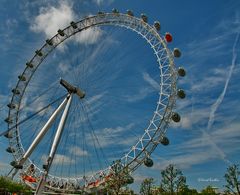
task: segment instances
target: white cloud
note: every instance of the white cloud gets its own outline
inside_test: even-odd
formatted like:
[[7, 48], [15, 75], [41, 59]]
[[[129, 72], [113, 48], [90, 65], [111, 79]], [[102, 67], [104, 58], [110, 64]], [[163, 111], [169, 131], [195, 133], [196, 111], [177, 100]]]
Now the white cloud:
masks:
[[99, 5], [103, 3], [104, 0], [94, 0], [95, 3]]
[[5, 95], [1, 95], [0, 93], [0, 118], [5, 117], [7, 117], [8, 111], [8, 107], [7, 106], [9, 99], [10, 96]]
[[[126, 146], [130, 146], [128, 147], [133, 146], [133, 144], [136, 144], [140, 137], [140, 134], [139, 136], [133, 135], [131, 136], [130, 134], [129, 137], [128, 137], [124, 139], [119, 140], [118, 144], [121, 145]], [[127, 151], [128, 153], [128, 150]]]
[[52, 7], [40, 8], [40, 14], [35, 18], [33, 23], [30, 27], [31, 30], [35, 32], [44, 32], [47, 37], [51, 37], [57, 33], [57, 30], [66, 27], [74, 18], [74, 13], [71, 6], [67, 2], [63, 1], [62, 0], [59, 6], [60, 7]]
[[148, 178], [150, 177], [146, 174], [148, 173], [144, 173], [134, 172], [132, 176], [134, 177], [134, 183], [140, 184], [139, 185], [140, 187], [140, 185], [144, 179]]
[[[55, 154], [54, 159], [52, 164], [55, 165], [63, 164], [66, 165], [75, 163], [75, 161], [69, 157], [65, 155], [59, 154]], [[45, 155], [43, 155], [41, 159], [43, 163], [46, 163], [47, 159], [47, 156]]]
[[0, 162], [0, 175], [4, 175], [7, 174], [12, 167], [8, 164], [3, 162]]
[[16, 19], [7, 19], [6, 22], [7, 29], [9, 30], [14, 28], [17, 27], [18, 23]]
[[[191, 86], [191, 90], [194, 92], [203, 92], [210, 91], [217, 87], [220, 84], [224, 82], [224, 77], [217, 76], [211, 75], [206, 75], [204, 79], [204, 80], [199, 81], [194, 83], [195, 84]], [[225, 70], [226, 72], [226, 67]]]
[[101, 29], [97, 27], [93, 27], [95, 28], [89, 28], [75, 35], [74, 39], [78, 42], [80, 43], [87, 44], [93, 44], [97, 42], [98, 41], [102, 34], [103, 33]]
[[70, 66], [67, 64], [60, 62], [62, 63], [59, 63], [58, 67], [59, 69], [58, 70], [63, 74], [65, 74], [69, 72], [70, 70]]
[[114, 0], [93, 0], [94, 4], [95, 3], [99, 6], [103, 4], [103, 3], [107, 4], [111, 4]]
[[[130, 130], [134, 125], [135, 124], [131, 123], [125, 126], [119, 126], [115, 128], [106, 128], [98, 130], [95, 133], [99, 143], [101, 147], [107, 147], [110, 145], [125, 145], [129, 146], [129, 142], [133, 141], [132, 137], [123, 141], [121, 135], [122, 137], [122, 133]], [[95, 137], [93, 138], [93, 135], [89, 134], [87, 136], [88, 143], [92, 145], [94, 144], [94, 140], [92, 139], [96, 139]], [[118, 140], [120, 141], [116, 143], [116, 140]]]
[[192, 130], [192, 128], [196, 125], [201, 125], [205, 124], [205, 123], [208, 118], [209, 112], [209, 108], [195, 108], [189, 111], [189, 109], [185, 108], [184, 109], [182, 108], [177, 107], [179, 111], [180, 110], [186, 110], [185, 112], [181, 113], [181, 121], [178, 123], [172, 123], [171, 126], [176, 127], [180, 127], [184, 129], [188, 129]]
[[182, 128], [187, 129], [191, 128], [192, 126], [192, 122], [190, 118], [189, 117], [185, 117], [185, 116], [181, 118], [181, 122], [180, 123]]
[[142, 100], [149, 96], [149, 94], [160, 90], [160, 86], [158, 82], [153, 79], [147, 72], [143, 72], [142, 75], [143, 80], [149, 85], [145, 85], [138, 89], [138, 91], [134, 93], [125, 95], [125, 97], [126, 101], [130, 102], [134, 102]]
[[[238, 149], [237, 147], [233, 147], [233, 145], [239, 145], [240, 141], [239, 139], [240, 135], [239, 129], [240, 125], [239, 121], [234, 123], [226, 124], [220, 128], [212, 129], [212, 133], [207, 133], [203, 131], [199, 132], [195, 130], [197, 134], [196, 136], [188, 141], [184, 141], [183, 143], [173, 146], [174, 148], [173, 152], [168, 154], [168, 160], [160, 159], [159, 165], [157, 164], [155, 168], [160, 169], [158, 168], [163, 168], [170, 163], [173, 163], [184, 169], [187, 169], [194, 165], [201, 164], [208, 162], [212, 160], [218, 160], [220, 159], [229, 164], [227, 157], [235, 153]], [[178, 152], [180, 151], [184, 151], [184, 153]], [[213, 143], [214, 140], [214, 145]]]
[[1, 162], [0, 163], [0, 167], [3, 168], [9, 168], [10, 167], [9, 164]]
[[77, 156], [87, 156], [88, 154], [89, 153], [85, 150], [83, 150], [79, 147], [71, 147], [69, 150], [69, 152]]
[[[40, 12], [38, 16], [35, 18], [33, 23], [30, 27], [31, 30], [38, 33], [42, 33], [41, 32], [45, 34], [48, 39], [56, 34], [58, 29], [62, 29], [68, 26], [69, 26], [70, 22], [75, 20], [77, 17], [72, 8], [72, 5], [70, 4], [66, 1], [60, 1], [58, 7], [51, 6], [47, 7], [44, 7], [40, 8]], [[90, 28], [81, 32], [76, 34], [73, 38], [71, 38], [72, 41], [76, 41], [83, 44], [92, 44], [96, 43], [99, 39], [101, 37], [102, 33], [101, 29], [97, 27], [93, 28]], [[66, 46], [62, 44], [57, 47], [61, 50], [59, 51], [64, 51], [65, 47]]]
[[[82, 115], [83, 116], [78, 118], [80, 119], [74, 121], [72, 124], [75, 128], [80, 127], [81, 127], [83, 123], [87, 121], [89, 118], [91, 121], [91, 118], [102, 110], [101, 108], [104, 103], [102, 99], [106, 93], [107, 92], [102, 92], [102, 93], [95, 95], [91, 97], [85, 101], [82, 102], [82, 106], [81, 108], [83, 113], [87, 113], [88, 114]], [[75, 136], [73, 133], [71, 136]]]
[[144, 72], [143, 75], [143, 79], [149, 84], [157, 91], [161, 90], [160, 89], [159, 83], [157, 83], [153, 78], [152, 79], [148, 73]]
[[183, 155], [182, 154], [177, 156], [172, 157], [171, 159], [167, 160], [160, 159], [154, 166], [154, 169], [158, 169], [162, 170], [163, 169], [170, 164], [174, 164], [181, 169], [186, 169], [191, 168], [191, 166], [204, 163], [211, 160], [218, 159], [218, 156], [215, 151], [211, 150], [208, 150], [208, 152], [202, 151], [204, 152], [200, 152], [186, 153]]
[[147, 97], [147, 95], [153, 91], [154, 90], [152, 90], [149, 88], [146, 87], [144, 88], [139, 89], [138, 93], [130, 95], [125, 95], [124, 99], [125, 98], [128, 102], [134, 102], [142, 100]]
[[102, 92], [104, 93], [98, 94], [89, 98], [86, 102], [88, 105], [97, 104], [95, 103], [99, 101], [103, 98], [101, 97], [105, 97], [103, 96], [107, 93], [106, 92]]
[[119, 126], [115, 128], [104, 128], [101, 132], [105, 133], [103, 134], [107, 134], [111, 133], [113, 135], [121, 133], [130, 129], [135, 125], [132, 123], [131, 123], [125, 126]]

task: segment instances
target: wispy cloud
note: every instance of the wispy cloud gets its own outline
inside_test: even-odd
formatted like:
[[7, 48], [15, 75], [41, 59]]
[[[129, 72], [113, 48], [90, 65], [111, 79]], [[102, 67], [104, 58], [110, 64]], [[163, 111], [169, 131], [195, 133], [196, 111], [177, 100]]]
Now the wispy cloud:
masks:
[[87, 99], [86, 103], [89, 105], [90, 105], [94, 104], [102, 99], [107, 92], [102, 92], [104, 93], [98, 94], [93, 96], [88, 99]]
[[125, 98], [128, 102], [134, 102], [142, 100], [148, 96], [148, 94], [152, 92], [153, 90], [149, 88], [145, 87], [146, 88], [140, 88], [138, 92], [134, 94], [129, 95], [125, 95], [124, 99]]
[[147, 72], [144, 72], [143, 75], [143, 79], [148, 83], [157, 91], [161, 90], [160, 89], [159, 83], [158, 83], [152, 78], [151, 77]]
[[6, 163], [0, 162], [0, 175], [5, 174], [7, 174], [10, 169], [10, 165]]
[[[229, 105], [227, 107], [222, 104], [225, 96], [232, 76], [234, 74], [234, 70], [236, 66], [237, 56], [237, 47], [239, 40], [239, 28], [231, 21], [222, 21], [221, 24], [214, 28], [214, 36], [210, 36], [201, 41], [197, 40], [190, 44], [189, 45], [189, 53], [186, 54], [191, 56], [190, 57], [189, 61], [193, 60], [193, 66], [191, 66], [190, 81], [190, 91], [192, 98], [191, 100], [192, 106], [187, 106], [185, 113], [183, 113], [183, 119], [178, 126], [185, 127], [189, 129], [199, 129], [201, 135], [195, 134], [200, 138], [192, 139], [188, 146], [188, 141], [184, 148], [188, 147], [192, 149], [189, 155], [195, 156], [192, 152], [200, 149], [198, 153], [206, 149], [204, 145], [209, 147], [213, 154], [212, 155], [218, 159], [220, 159], [227, 163], [231, 163], [227, 158], [227, 153], [224, 147], [224, 137], [216, 137], [217, 132], [216, 126], [219, 128], [220, 123], [227, 135], [229, 132], [228, 116], [222, 117], [217, 112], [219, 108], [226, 110]], [[231, 66], [226, 66], [226, 64], [218, 60], [220, 56], [224, 56], [229, 60], [229, 53], [225, 51], [231, 47], [232, 52], [231, 61]], [[199, 73], [199, 64], [205, 64], [206, 71]], [[232, 46], [229, 41], [230, 37], [236, 36]], [[213, 96], [214, 93], [218, 93], [220, 91], [219, 98], [218, 96], [216, 101]], [[184, 114], [191, 119], [189, 120], [184, 117]], [[194, 76], [196, 73], [201, 77]], [[236, 131], [235, 136], [239, 135]], [[228, 30], [225, 26], [229, 26]], [[220, 87], [224, 85], [223, 89]], [[234, 140], [234, 137], [230, 138]]]
[[176, 156], [168, 160], [163, 160], [159, 163], [155, 163], [157, 164], [154, 166], [155, 169], [162, 170], [165, 168], [170, 164], [174, 164], [179, 168], [185, 170], [190, 168], [194, 165], [198, 165], [204, 163], [209, 162], [209, 161], [218, 159], [218, 155], [213, 151], [209, 150], [209, 152], [204, 152], [186, 153], [185, 154]]
[[197, 125], [200, 126], [206, 125], [205, 124], [206, 120], [208, 119], [209, 109], [207, 108], [202, 107], [198, 108], [194, 108], [193, 110], [189, 111], [190, 108], [191, 110], [191, 106], [190, 104], [186, 104], [186, 107], [182, 107], [177, 109], [180, 110], [184, 110], [184, 112], [181, 112], [182, 118], [181, 116], [181, 121], [178, 123], [173, 123], [172, 126], [178, 128], [182, 128], [186, 130], [192, 130], [193, 127]]
[[80, 43], [87, 44], [95, 44], [99, 39], [102, 35], [103, 33], [101, 29], [97, 27], [93, 28], [91, 28], [87, 29], [76, 35], [74, 40], [75, 40]]
[[[129, 146], [129, 141], [132, 142], [133, 142], [132, 136], [130, 140], [121, 141], [122, 139], [122, 134], [127, 131], [130, 131], [132, 127], [133, 129], [134, 124], [132, 123], [129, 124], [125, 126], [119, 126], [114, 128], [110, 127], [111, 128], [104, 128], [96, 131], [95, 133], [97, 138], [99, 142], [101, 147], [103, 148], [107, 147], [111, 145], [125, 145], [125, 144]], [[91, 140], [94, 139], [90, 132], [86, 137], [87, 137], [88, 142], [90, 145], [93, 144], [93, 141], [89, 141]], [[116, 140], [119, 140], [120, 141], [119, 142], [116, 143]]]
[[240, 125], [239, 123], [235, 123], [231, 124], [226, 124], [225, 126], [219, 127], [218, 127], [212, 131], [212, 132], [207, 135], [205, 135], [197, 137], [185, 142], [179, 147], [184, 150], [191, 151], [194, 149], [201, 149], [206, 147], [210, 147], [212, 146], [211, 141], [206, 138], [206, 136], [208, 136], [215, 140], [214, 141], [214, 142], [221, 145], [227, 152], [231, 152], [229, 151], [234, 148], [228, 146], [231, 144], [231, 139], [233, 143], [233, 141], [238, 139], [240, 137], [240, 133], [238, 129]]
[[[69, 157], [65, 155], [59, 154], [55, 154], [54, 159], [52, 164], [55, 165], [61, 165], [59, 164], [67, 165], [75, 163], [74, 159], [72, 159]], [[46, 163], [47, 159], [47, 156], [45, 155], [44, 154], [41, 158], [42, 162], [45, 163]]]
[[[236, 63], [237, 55], [236, 51], [236, 47], [238, 43], [239, 37], [239, 33], [238, 33], [234, 42], [232, 52], [232, 63], [226, 80], [223, 91], [222, 92], [216, 101], [211, 107], [211, 111], [209, 117], [207, 128], [208, 130], [211, 129], [215, 119], [215, 114], [218, 108], [222, 102], [226, 93], [230, 79], [231, 79], [232, 73]], [[203, 129], [203, 134], [207, 141], [208, 139], [209, 143], [212, 143], [212, 147], [216, 150], [223, 160], [229, 164], [231, 164], [231, 162], [227, 159], [226, 155], [223, 150], [219, 147], [217, 145], [205, 131]]]
[[110, 4], [115, 0], [93, 0], [94, 4], [95, 3], [99, 6], [105, 4]]
[[150, 76], [147, 72], [143, 72], [142, 75], [142, 80], [140, 82], [144, 81], [140, 88], [136, 90], [138, 90], [138, 91], [134, 93], [125, 95], [126, 100], [129, 102], [134, 102], [142, 100], [147, 97], [152, 93], [154, 92], [158, 92], [160, 88], [159, 83]]
[[78, 156], [88, 156], [89, 155], [87, 151], [80, 148], [81, 147], [74, 146], [76, 147], [70, 147], [69, 151], [70, 153], [75, 155]]
[[69, 65], [62, 62], [61, 61], [58, 65], [58, 71], [60, 71], [60, 73], [65, 74], [69, 72], [71, 68]]
[[[185, 170], [193, 167], [191, 166], [202, 164], [216, 160], [223, 159], [227, 161], [225, 153], [231, 155], [239, 150], [238, 147], [233, 147], [233, 145], [236, 146], [240, 144], [240, 133], [239, 131], [240, 123], [237, 122], [232, 124], [227, 124], [221, 127], [216, 127], [211, 133], [207, 134], [200, 135], [199, 132], [196, 137], [182, 143], [176, 145], [172, 145], [170, 149], [167, 153], [164, 158], [157, 157], [153, 153], [153, 156], [157, 161], [153, 168], [160, 170], [164, 169], [169, 163], [176, 164], [180, 168]], [[212, 139], [217, 144], [224, 148], [224, 151], [212, 146]], [[210, 141], [208, 137], [212, 137]]]
[[0, 119], [5, 119], [7, 116], [8, 107], [7, 106], [9, 99], [10, 98], [6, 95], [1, 95], [0, 93]]
[[13, 28], [16, 28], [18, 24], [17, 20], [15, 19], [7, 19], [6, 22], [7, 30], [9, 30]]
[[99, 5], [100, 5], [105, 1], [103, 0], [94, 0], [95, 3]]

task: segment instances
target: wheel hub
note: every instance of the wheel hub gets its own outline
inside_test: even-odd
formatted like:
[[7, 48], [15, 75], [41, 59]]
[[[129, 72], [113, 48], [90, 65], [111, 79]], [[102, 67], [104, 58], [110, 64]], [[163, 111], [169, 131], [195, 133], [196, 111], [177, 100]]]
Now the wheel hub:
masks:
[[72, 85], [65, 80], [64, 79], [60, 79], [60, 84], [66, 88], [67, 89], [69, 93], [74, 93], [79, 96], [80, 99], [83, 99], [85, 96], [85, 92], [80, 89], [79, 88]]

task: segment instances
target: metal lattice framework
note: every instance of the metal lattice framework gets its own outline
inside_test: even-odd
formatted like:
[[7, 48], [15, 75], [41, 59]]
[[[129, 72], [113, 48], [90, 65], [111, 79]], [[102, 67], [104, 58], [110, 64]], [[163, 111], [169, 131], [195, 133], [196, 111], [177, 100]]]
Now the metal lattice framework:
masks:
[[[114, 13], [100, 13], [94, 16], [87, 17], [77, 22], [72, 22], [71, 25], [60, 31], [53, 37], [46, 42], [36, 53], [30, 61], [26, 63], [26, 67], [23, 72], [19, 77], [16, 87], [12, 90], [13, 94], [9, 107], [9, 113], [6, 121], [10, 130], [8, 133], [10, 147], [14, 149], [13, 155], [16, 162], [20, 161], [23, 156], [25, 151], [21, 143], [21, 136], [19, 133], [19, 112], [25, 91], [32, 77], [37, 70], [43, 60], [60, 44], [75, 34], [92, 27], [104, 25], [111, 25], [123, 27], [131, 30], [135, 32], [145, 39], [152, 49], [157, 59], [159, 65], [160, 75], [160, 86], [159, 99], [153, 116], [139, 141], [135, 145], [130, 148], [129, 152], [124, 155], [121, 159], [122, 167], [128, 167], [129, 172], [133, 172], [137, 167], [143, 163], [146, 158], [149, 158], [154, 149], [161, 141], [163, 139], [171, 119], [177, 96], [177, 91], [176, 82], [178, 77], [173, 58], [174, 58], [173, 53], [167, 48], [167, 44], [163, 37], [158, 34], [156, 27], [150, 25], [141, 18], [137, 18], [130, 14], [124, 14], [116, 12]], [[61, 178], [51, 175], [48, 176], [48, 188], [56, 190], [55, 184], [59, 182], [64, 182], [68, 185], [64, 187], [69, 190], [75, 190], [81, 188], [87, 188], [86, 184], [86, 180], [89, 182], [100, 181], [111, 172], [111, 165], [104, 170], [100, 170], [96, 174], [88, 176], [87, 178]], [[33, 162], [29, 159], [23, 164], [23, 170], [26, 170]], [[35, 176], [40, 178], [42, 171], [40, 168], [36, 167]]]

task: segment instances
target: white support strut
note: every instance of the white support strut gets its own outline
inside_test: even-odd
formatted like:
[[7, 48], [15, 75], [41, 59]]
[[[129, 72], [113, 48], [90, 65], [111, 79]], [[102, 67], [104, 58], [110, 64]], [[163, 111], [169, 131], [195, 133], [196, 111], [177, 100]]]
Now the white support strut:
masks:
[[47, 177], [51, 166], [57, 149], [58, 145], [60, 141], [65, 124], [68, 114], [72, 99], [72, 93], [70, 93], [67, 98], [67, 104], [65, 108], [58, 126], [51, 149], [51, 150], [48, 157], [47, 162], [46, 170], [45, 170], [41, 179], [38, 185], [36, 190], [35, 195], [42, 195], [44, 190], [44, 185], [45, 187]]
[[60, 105], [54, 112], [49, 119], [42, 129], [41, 129], [39, 133], [30, 146], [19, 163], [19, 164], [23, 165], [26, 160], [32, 153], [36, 147], [42, 139], [46, 133], [52, 125], [52, 124], [61, 110], [63, 109], [67, 102], [68, 101], [68, 97], [66, 97], [62, 103]]
[[56, 134], [54, 138], [54, 139], [51, 150], [49, 155], [48, 162], [50, 164], [48, 164], [50, 167], [53, 160], [55, 153], [59, 143], [65, 124], [68, 114], [69, 109], [71, 104], [72, 99], [72, 95], [74, 94], [71, 94], [67, 97], [69, 98], [66, 106], [61, 118]]
[[[52, 125], [54, 121], [59, 113], [64, 107], [66, 104], [68, 100], [68, 97], [66, 97], [56, 110], [54, 112], [43, 127], [42, 128], [26, 152], [23, 156], [18, 163], [18, 165], [22, 166], [25, 162], [30, 156], [39, 143], [42, 139], [46, 133]], [[19, 169], [15, 169], [14, 173], [12, 174], [12, 178], [17, 174], [18, 170]]]

